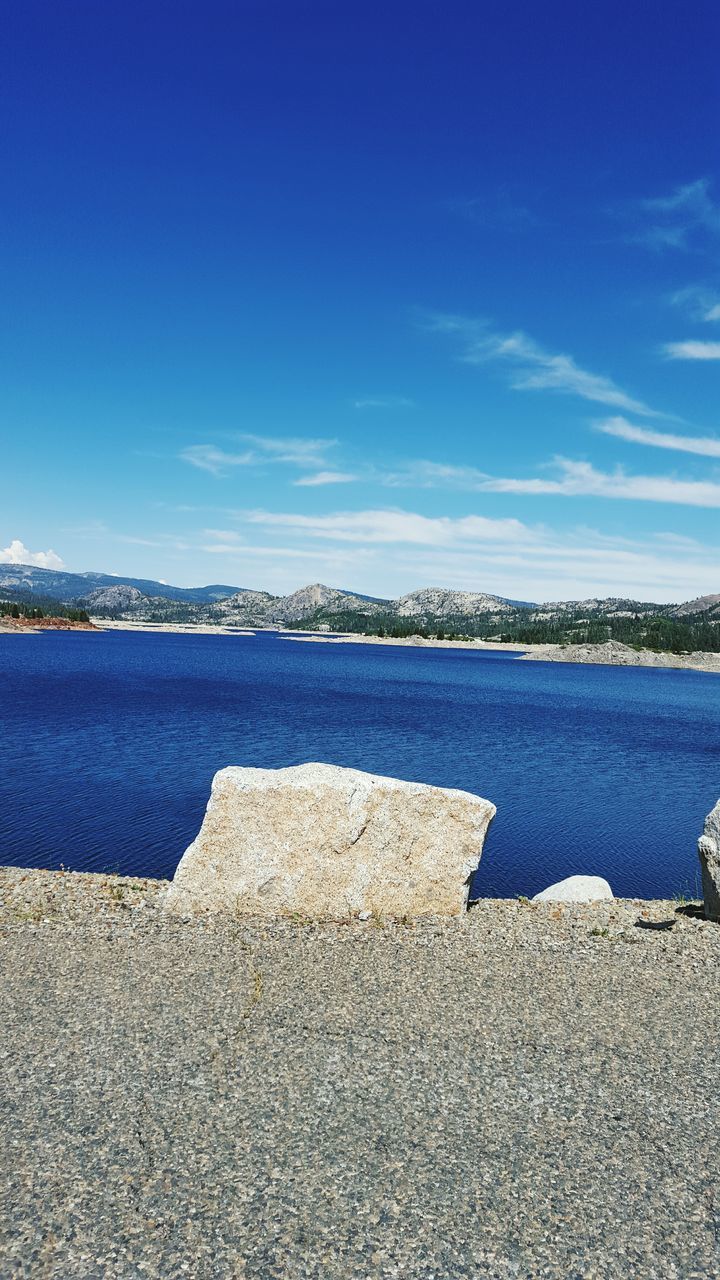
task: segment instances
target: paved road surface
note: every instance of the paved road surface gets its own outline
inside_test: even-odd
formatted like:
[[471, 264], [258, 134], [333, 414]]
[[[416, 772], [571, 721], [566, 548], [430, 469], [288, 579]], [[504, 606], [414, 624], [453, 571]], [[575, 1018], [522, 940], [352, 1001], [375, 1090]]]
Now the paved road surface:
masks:
[[[563, 911], [518, 904], [482, 904], [463, 926], [272, 926], [165, 924], [157, 905], [157, 890], [129, 892], [97, 877], [74, 877], [93, 886], [82, 909], [53, 890], [39, 907], [17, 873], [0, 884], [1, 1025], [0, 1277], [229, 1280], [353, 1280], [559, 1277], [686, 1278], [720, 1276], [720, 928], [677, 913], [671, 904], [623, 906]], [[647, 927], [674, 919], [673, 929]]]

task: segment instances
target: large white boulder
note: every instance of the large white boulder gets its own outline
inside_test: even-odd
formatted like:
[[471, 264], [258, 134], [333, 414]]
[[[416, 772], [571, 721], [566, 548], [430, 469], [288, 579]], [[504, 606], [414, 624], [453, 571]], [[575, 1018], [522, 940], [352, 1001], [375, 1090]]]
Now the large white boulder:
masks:
[[219, 911], [266, 917], [298, 914], [317, 919], [340, 919], [364, 912], [393, 917], [432, 915], [456, 916], [466, 909], [469, 880], [480, 861], [486, 831], [496, 811], [494, 804], [467, 792], [434, 787], [323, 764], [313, 763], [279, 770], [227, 767], [216, 774], [201, 831], [182, 857], [166, 898], [166, 910], [183, 916]]
[[701, 866], [705, 915], [709, 919], [720, 922], [720, 799], [706, 819], [703, 832], [698, 841], [698, 849]]
[[564, 902], [587, 903], [603, 900], [613, 900], [614, 896], [609, 883], [601, 877], [593, 876], [576, 875], [567, 878], [550, 886], [532, 898], [532, 902]]

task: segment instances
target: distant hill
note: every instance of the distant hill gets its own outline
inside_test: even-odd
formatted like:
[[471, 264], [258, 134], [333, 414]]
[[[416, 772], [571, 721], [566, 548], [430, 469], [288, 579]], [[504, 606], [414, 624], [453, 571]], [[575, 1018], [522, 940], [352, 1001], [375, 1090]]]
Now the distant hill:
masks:
[[507, 613], [517, 608], [532, 608], [537, 606], [512, 601], [494, 594], [478, 593], [438, 588], [424, 588], [405, 595], [395, 602], [396, 611], [400, 617], [474, 617], [482, 615]]
[[158, 581], [91, 572], [79, 573], [52, 570], [23, 565], [0, 564], [0, 591], [4, 594], [10, 591], [28, 597], [37, 595], [67, 603], [86, 599], [95, 591], [105, 588], [132, 587], [145, 596], [196, 603], [210, 603], [228, 598], [243, 591], [241, 587], [218, 584], [192, 588], [175, 587]]
[[720, 617], [720, 594], [709, 594], [684, 603], [676, 607], [674, 616], [680, 617], [695, 614], [706, 614]]
[[282, 627], [403, 637], [414, 634], [446, 637], [500, 639], [525, 644], [544, 643], [575, 644], [604, 643], [609, 640], [664, 651], [720, 651], [720, 595], [707, 595], [681, 604], [658, 604], [613, 597], [532, 604], [485, 592], [471, 592], [439, 587], [421, 588], [392, 601], [314, 583], [284, 596], [222, 585], [180, 589], [157, 581], [90, 573], [74, 574], [25, 566], [0, 565], [0, 600], [32, 600], [48, 612], [53, 601], [88, 609], [92, 616], [158, 622], [221, 623], [243, 627]]
[[296, 591], [287, 596], [276, 596], [263, 592], [242, 592], [221, 603], [217, 608], [228, 622], [235, 622], [241, 625], [284, 625], [304, 622], [320, 614], [359, 614], [370, 617], [385, 612], [393, 606], [391, 601], [374, 599], [354, 593], [328, 587], [322, 584], [313, 584]]

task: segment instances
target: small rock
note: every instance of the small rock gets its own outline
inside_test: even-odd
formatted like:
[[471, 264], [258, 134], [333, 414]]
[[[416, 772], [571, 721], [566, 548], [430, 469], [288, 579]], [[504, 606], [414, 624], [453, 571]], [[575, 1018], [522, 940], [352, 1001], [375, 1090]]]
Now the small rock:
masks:
[[565, 902], [586, 903], [605, 900], [613, 900], [614, 896], [611, 887], [605, 879], [595, 876], [576, 875], [567, 878], [548, 887], [533, 897], [532, 902]]
[[703, 832], [698, 841], [698, 850], [701, 866], [705, 914], [708, 919], [720, 922], [720, 799], [706, 819]]

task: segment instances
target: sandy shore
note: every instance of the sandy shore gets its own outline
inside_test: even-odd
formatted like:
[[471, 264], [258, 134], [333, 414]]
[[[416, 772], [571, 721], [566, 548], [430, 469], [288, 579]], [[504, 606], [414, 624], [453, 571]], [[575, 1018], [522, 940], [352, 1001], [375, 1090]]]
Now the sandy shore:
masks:
[[619, 902], [581, 908], [483, 901], [459, 923], [260, 924], [246, 919], [184, 923], [163, 918], [161, 882], [7, 869], [0, 871], [2, 1090], [0, 1094], [0, 1273], [77, 1280], [173, 1280], [303, 1280], [582, 1280], [687, 1280], [720, 1274], [720, 1147], [715, 1140], [720, 1044], [712, 1032], [720, 958], [720, 929], [673, 902]]
[[206, 634], [248, 636], [254, 635], [257, 628], [253, 629], [240, 628], [229, 625], [198, 623], [160, 623], [93, 618], [92, 623], [101, 630], [114, 630], [167, 633], [172, 634]]
[[331, 643], [338, 644], [368, 644], [406, 647], [455, 648], [467, 651], [478, 650], [515, 652], [522, 655], [537, 646], [532, 646], [475, 639], [467, 641], [443, 640], [413, 636], [399, 638], [395, 637], [382, 637], [351, 633], [339, 635], [330, 635], [319, 632], [308, 632], [304, 634], [282, 634], [282, 638], [297, 642]]
[[306, 635], [287, 635], [282, 638], [300, 642], [345, 644], [356, 643], [437, 648], [456, 648], [468, 651], [498, 651], [516, 653], [520, 660], [556, 662], [590, 665], [614, 665], [693, 670], [709, 673], [720, 673], [720, 653], [695, 652], [688, 654], [678, 654], [648, 650], [637, 650], [614, 641], [596, 644], [561, 645], [555, 644], [524, 644], [474, 639], [469, 641], [427, 639], [419, 636], [396, 638], [346, 634], [337, 636], [311, 632]]

